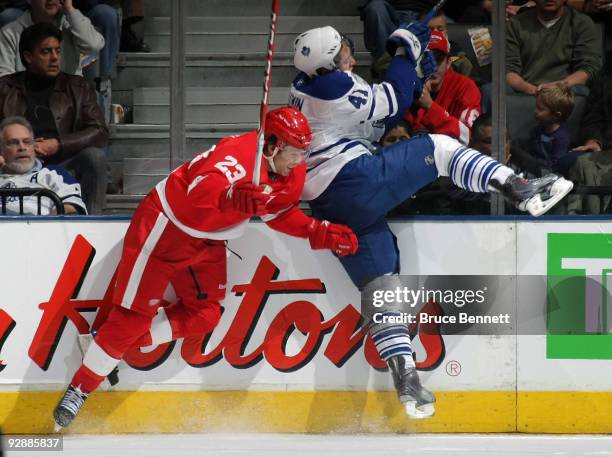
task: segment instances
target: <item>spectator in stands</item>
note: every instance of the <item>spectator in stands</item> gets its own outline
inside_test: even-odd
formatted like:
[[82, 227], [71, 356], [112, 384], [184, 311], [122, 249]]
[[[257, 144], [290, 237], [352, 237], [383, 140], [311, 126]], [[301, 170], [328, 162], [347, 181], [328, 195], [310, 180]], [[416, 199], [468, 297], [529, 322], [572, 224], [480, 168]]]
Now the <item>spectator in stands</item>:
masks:
[[560, 83], [554, 86], [543, 89], [536, 95], [535, 119], [538, 124], [532, 133], [532, 140], [531, 149], [536, 157], [546, 162], [548, 168], [556, 172], [566, 175], [578, 156], [574, 151], [570, 152], [570, 133], [566, 123], [574, 108], [575, 98], [571, 89]]
[[[612, 186], [612, 77], [609, 73], [600, 75], [594, 83], [586, 104], [588, 108], [583, 117], [580, 130], [582, 145], [574, 149], [583, 152], [570, 170], [569, 176], [577, 185], [596, 186]], [[584, 195], [577, 194], [568, 196], [568, 213], [573, 214], [589, 214], [612, 213], [611, 200], [610, 195]], [[608, 55], [609, 63], [612, 56]]]
[[104, 46], [104, 38], [94, 27], [89, 19], [73, 6], [73, 0], [30, 0], [30, 9], [17, 19], [0, 30], [0, 76], [25, 70], [19, 51], [20, 47], [19, 39], [22, 32], [25, 28], [37, 23], [53, 23], [61, 30], [62, 38], [62, 71], [69, 74], [81, 75], [80, 52], [84, 51], [99, 52]]
[[364, 41], [366, 47], [374, 59], [378, 59], [383, 56], [386, 50], [386, 41], [390, 34], [398, 27], [400, 23], [415, 21], [422, 12], [430, 10], [437, 2], [437, 0], [368, 0], [361, 10], [361, 16], [364, 22]]
[[[428, 23], [428, 26], [431, 31], [437, 31], [445, 33], [448, 37], [448, 22], [447, 18], [442, 10], [438, 10], [434, 16], [433, 16]], [[430, 11], [425, 11], [419, 15], [418, 20], [422, 20]]]
[[[110, 76], [119, 51], [119, 19], [117, 10], [113, 7], [98, 0], [73, 0], [74, 7], [88, 17], [92, 23], [101, 33], [104, 39], [104, 46], [97, 55], [100, 69], [99, 68], [100, 77], [106, 77]], [[0, 14], [0, 28], [15, 20], [22, 15], [27, 10], [29, 1], [25, 0], [9, 0], [9, 7], [5, 8]]]
[[[444, 12], [440, 10], [434, 16], [428, 23], [428, 26], [431, 31], [436, 31], [443, 32], [449, 40], [451, 55], [451, 68], [456, 72], [471, 77], [474, 70], [474, 66], [458, 43], [451, 40], [448, 35], [448, 20]], [[427, 10], [419, 15], [419, 20], [421, 20], [428, 12]]]
[[20, 17], [28, 7], [28, 0], [9, 0], [5, 2], [5, 5], [0, 12], [0, 28], [13, 21]]
[[508, 22], [506, 46], [506, 82], [515, 91], [533, 95], [543, 88], [552, 86], [559, 82], [569, 87], [574, 87], [578, 93], [587, 93], [584, 86], [600, 69], [601, 53], [600, 37], [594, 23], [588, 16], [565, 6], [565, 0], [535, 0], [536, 6], [521, 14], [516, 15]]
[[412, 134], [412, 126], [404, 120], [400, 119], [396, 125], [392, 128], [388, 129], [383, 136], [380, 141], [381, 146], [384, 147], [395, 143], [401, 141], [411, 138]]
[[526, 1], [528, 0], [516, 0], [509, 2], [507, 0], [506, 9], [506, 19], [508, 20], [512, 17], [527, 10], [529, 8], [535, 7], [535, 2], [532, 0]]
[[20, 72], [0, 78], [0, 118], [17, 115], [26, 117], [32, 124], [36, 139], [35, 150], [38, 157], [45, 164], [60, 164], [73, 173], [82, 185], [83, 195], [89, 214], [99, 214], [103, 210], [106, 194], [106, 159], [103, 149], [108, 140], [108, 132], [102, 112], [97, 104], [95, 91], [85, 79], [60, 71], [61, 64], [60, 45], [63, 35], [55, 25], [42, 22], [26, 28], [21, 35], [19, 52], [26, 71]]
[[[572, 181], [577, 185], [594, 186], [612, 186], [612, 151], [609, 150], [605, 151], [597, 151], [581, 154], [578, 158], [574, 166], [570, 169], [569, 176]], [[609, 193], [601, 195], [593, 194], [584, 194], [577, 193], [568, 195], [567, 208], [568, 214], [593, 214], [612, 213], [612, 207], [610, 204], [612, 197]]]
[[99, 77], [108, 79], [111, 75], [118, 55], [120, 43], [119, 20], [117, 9], [99, 0], [74, 0], [76, 8], [83, 12], [91, 21], [95, 28], [99, 30], [104, 39], [104, 47], [98, 52], [99, 70]]
[[[609, 74], [605, 75], [601, 74], [594, 82], [592, 86], [592, 90], [586, 102], [587, 109], [586, 109], [581, 122], [580, 135], [582, 145], [575, 148], [575, 150], [584, 151], [599, 151], [612, 149], [612, 75]], [[608, 59], [612, 58], [610, 54]]]
[[597, 23], [603, 24], [605, 40], [605, 51], [608, 52], [612, 51], [612, 2], [609, 0], [568, 0], [568, 5], [577, 10], [588, 14]]
[[438, 64], [438, 69], [434, 76], [425, 83], [422, 94], [415, 105], [407, 112], [406, 119], [413, 127], [414, 132], [422, 132], [446, 134], [466, 144], [470, 142], [470, 130], [474, 121], [480, 115], [481, 96], [477, 86], [471, 79], [455, 72], [450, 68], [450, 45], [445, 33], [433, 31], [429, 44]]
[[[14, 116], [6, 118], [0, 123], [0, 189], [41, 188], [53, 191], [61, 199], [65, 214], [86, 214], [85, 206], [81, 198], [80, 186], [73, 177], [59, 167], [44, 167], [36, 157], [34, 146], [35, 142], [31, 124], [23, 117]], [[23, 214], [38, 214], [38, 198], [34, 196], [25, 196], [23, 200]], [[57, 214], [55, 206], [49, 198], [40, 198], [40, 215]], [[6, 200], [7, 213], [20, 213], [19, 198], [8, 196]]]

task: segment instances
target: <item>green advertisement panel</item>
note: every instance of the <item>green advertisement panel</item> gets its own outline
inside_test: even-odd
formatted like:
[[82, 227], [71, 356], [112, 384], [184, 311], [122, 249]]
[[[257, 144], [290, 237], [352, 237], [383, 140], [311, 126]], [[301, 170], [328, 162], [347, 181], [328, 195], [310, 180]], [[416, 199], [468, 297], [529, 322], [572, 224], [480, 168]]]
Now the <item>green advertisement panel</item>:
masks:
[[607, 292], [612, 286], [612, 234], [585, 234], [549, 233], [547, 243], [547, 357], [555, 359], [612, 359], [612, 310], [607, 308], [612, 305], [612, 299]]

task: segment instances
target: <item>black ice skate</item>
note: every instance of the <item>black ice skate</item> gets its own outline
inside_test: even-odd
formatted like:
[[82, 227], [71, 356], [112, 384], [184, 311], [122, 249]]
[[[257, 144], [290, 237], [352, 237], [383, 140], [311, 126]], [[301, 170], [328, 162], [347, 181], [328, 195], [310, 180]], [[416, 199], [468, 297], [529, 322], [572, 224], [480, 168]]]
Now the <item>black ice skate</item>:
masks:
[[509, 177], [503, 185], [493, 180], [491, 181], [491, 185], [498, 190], [517, 208], [522, 211], [528, 212], [533, 216], [537, 217], [545, 213], [570, 192], [573, 187], [572, 182], [554, 174], [549, 174], [540, 178], [528, 180], [515, 175]]
[[404, 404], [408, 416], [415, 419], [427, 418], [433, 416], [435, 412], [434, 404], [435, 398], [434, 394], [421, 385], [418, 374], [414, 366], [406, 366], [406, 359], [402, 356], [395, 356], [387, 361], [399, 398], [400, 402]]
[[59, 431], [60, 429], [69, 425], [78, 413], [88, 396], [88, 395], [82, 392], [79, 387], [74, 387], [70, 384], [54, 411], [53, 414], [56, 424], [55, 431]]

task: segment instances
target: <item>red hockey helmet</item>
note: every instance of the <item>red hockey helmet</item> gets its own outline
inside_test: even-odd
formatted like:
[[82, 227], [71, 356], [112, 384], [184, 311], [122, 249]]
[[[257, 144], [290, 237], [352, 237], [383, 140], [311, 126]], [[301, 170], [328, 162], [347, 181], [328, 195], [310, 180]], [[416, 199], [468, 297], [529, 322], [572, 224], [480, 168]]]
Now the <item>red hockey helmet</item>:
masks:
[[265, 130], [265, 139], [268, 144], [272, 136], [276, 137], [277, 141], [288, 144], [296, 148], [304, 150], [308, 148], [312, 139], [312, 132], [309, 124], [305, 116], [296, 108], [290, 106], [280, 107], [267, 112]]

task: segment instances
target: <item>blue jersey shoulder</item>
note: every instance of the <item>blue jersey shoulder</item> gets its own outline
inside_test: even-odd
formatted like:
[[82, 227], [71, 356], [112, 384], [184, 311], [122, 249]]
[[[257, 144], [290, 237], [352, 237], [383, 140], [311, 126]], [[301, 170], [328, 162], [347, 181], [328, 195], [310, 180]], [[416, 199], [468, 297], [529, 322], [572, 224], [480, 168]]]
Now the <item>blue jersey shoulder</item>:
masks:
[[312, 78], [302, 72], [294, 79], [293, 84], [294, 88], [312, 97], [324, 100], [335, 100], [344, 96], [352, 89], [355, 83], [351, 76], [347, 73], [340, 71], [334, 71], [323, 75]]
[[46, 168], [52, 171], [54, 171], [63, 178], [64, 183], [69, 184], [77, 184], [78, 182], [70, 172], [60, 165], [54, 165], [48, 164], [50, 165], [45, 165], [44, 168]]

